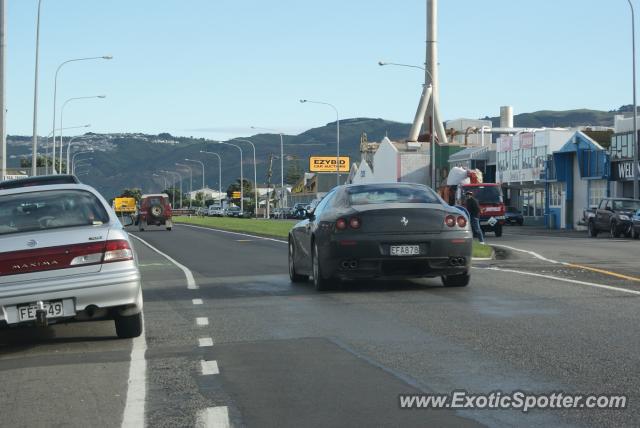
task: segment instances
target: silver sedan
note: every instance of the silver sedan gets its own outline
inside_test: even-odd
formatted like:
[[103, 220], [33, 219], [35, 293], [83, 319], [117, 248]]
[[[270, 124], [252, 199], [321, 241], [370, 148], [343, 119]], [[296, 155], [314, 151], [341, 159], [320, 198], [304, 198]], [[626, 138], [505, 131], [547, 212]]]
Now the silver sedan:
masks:
[[43, 326], [62, 321], [85, 321], [113, 319], [117, 335], [123, 339], [141, 335], [143, 302], [140, 275], [134, 251], [129, 236], [109, 205], [95, 189], [81, 184], [56, 184], [0, 190], [0, 328], [23, 324]]

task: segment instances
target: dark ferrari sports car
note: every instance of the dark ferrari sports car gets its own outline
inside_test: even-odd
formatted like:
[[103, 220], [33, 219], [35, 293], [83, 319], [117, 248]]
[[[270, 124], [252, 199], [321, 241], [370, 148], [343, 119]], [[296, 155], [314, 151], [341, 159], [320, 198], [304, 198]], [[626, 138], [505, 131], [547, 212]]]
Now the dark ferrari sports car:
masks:
[[386, 184], [346, 185], [336, 187], [326, 195], [313, 211], [308, 213], [308, 218], [296, 224], [289, 233], [289, 272], [292, 282], [302, 282], [311, 277], [317, 290], [327, 290], [334, 282], [347, 279], [441, 277], [444, 286], [461, 287], [469, 284], [472, 247], [472, 235], [467, 216], [458, 209], [448, 205], [429, 187], [417, 184], [392, 183]]

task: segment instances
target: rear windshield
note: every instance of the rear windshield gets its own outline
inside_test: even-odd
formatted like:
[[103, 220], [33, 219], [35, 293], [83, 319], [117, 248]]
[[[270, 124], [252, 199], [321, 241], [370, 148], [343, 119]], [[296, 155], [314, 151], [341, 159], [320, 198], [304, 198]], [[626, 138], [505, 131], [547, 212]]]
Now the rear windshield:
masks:
[[164, 205], [165, 203], [165, 201], [163, 197], [150, 197], [146, 199], [148, 205]]
[[401, 186], [388, 186], [372, 185], [370, 186], [360, 186], [349, 188], [347, 190], [350, 205], [362, 205], [392, 203], [440, 203], [437, 195], [430, 189], [425, 187]]
[[640, 202], [638, 201], [620, 200], [616, 200], [612, 201], [613, 210], [632, 210], [636, 211], [636, 210], [640, 209]]
[[100, 225], [109, 222], [109, 216], [102, 203], [90, 192], [79, 190], [53, 190], [49, 191], [31, 192], [0, 196], [0, 235], [22, 232], [27, 232], [69, 227], [92, 225]]
[[473, 192], [475, 198], [479, 203], [490, 204], [495, 204], [503, 202], [502, 193], [501, 189], [496, 186], [475, 186], [471, 187], [464, 187], [464, 193], [469, 191]]

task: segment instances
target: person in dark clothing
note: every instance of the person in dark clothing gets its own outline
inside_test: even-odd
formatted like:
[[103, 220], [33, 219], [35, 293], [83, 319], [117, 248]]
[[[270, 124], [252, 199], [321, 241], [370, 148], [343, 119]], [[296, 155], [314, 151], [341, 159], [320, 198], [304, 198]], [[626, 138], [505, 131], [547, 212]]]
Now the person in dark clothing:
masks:
[[472, 229], [474, 236], [477, 236], [480, 242], [480, 243], [484, 243], [484, 238], [479, 219], [480, 213], [480, 207], [478, 201], [474, 197], [473, 192], [468, 191], [465, 195], [466, 197], [465, 206], [470, 216], [470, 221]]

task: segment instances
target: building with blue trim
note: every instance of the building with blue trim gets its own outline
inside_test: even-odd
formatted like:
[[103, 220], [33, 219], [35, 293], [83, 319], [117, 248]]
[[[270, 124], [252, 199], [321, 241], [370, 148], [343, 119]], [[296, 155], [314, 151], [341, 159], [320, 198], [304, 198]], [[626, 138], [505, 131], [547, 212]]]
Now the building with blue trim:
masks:
[[545, 223], [549, 228], [578, 229], [583, 227], [582, 223], [584, 210], [595, 207], [602, 198], [609, 196], [609, 180], [611, 173], [611, 162], [609, 152], [583, 132], [578, 131], [558, 150], [553, 152], [546, 162], [546, 214]]

